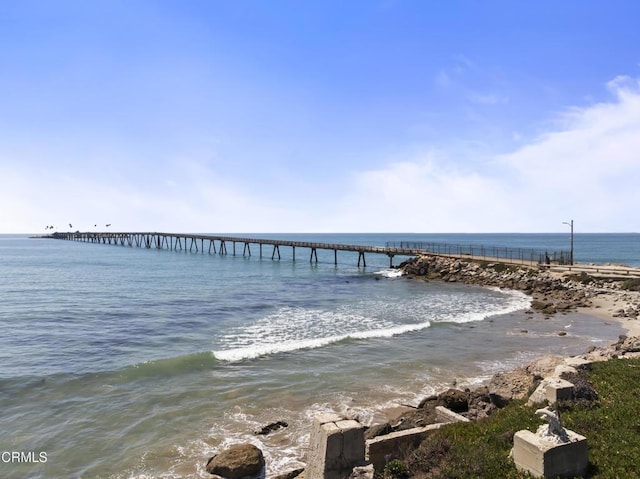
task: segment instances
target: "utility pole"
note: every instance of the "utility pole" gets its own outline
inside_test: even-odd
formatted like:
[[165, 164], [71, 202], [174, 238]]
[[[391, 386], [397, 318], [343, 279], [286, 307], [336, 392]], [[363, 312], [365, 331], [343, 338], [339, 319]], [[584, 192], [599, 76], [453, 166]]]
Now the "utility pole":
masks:
[[574, 223], [573, 219], [569, 222], [563, 222], [563, 224], [570, 226], [570, 265], [574, 265]]

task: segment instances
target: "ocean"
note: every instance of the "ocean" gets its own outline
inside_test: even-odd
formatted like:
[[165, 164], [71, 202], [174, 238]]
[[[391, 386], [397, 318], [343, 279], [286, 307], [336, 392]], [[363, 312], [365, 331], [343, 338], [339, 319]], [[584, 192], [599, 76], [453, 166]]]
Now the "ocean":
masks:
[[[367, 255], [367, 267], [357, 267], [357, 254], [339, 252], [335, 267], [332, 252], [318, 251], [318, 263], [310, 263], [306, 251], [297, 249], [295, 263], [284, 246], [279, 261], [269, 255], [235, 256], [30, 238], [26, 235], [0, 235], [0, 402], [2, 433], [0, 440], [0, 478], [206, 478], [206, 459], [234, 442], [251, 442], [264, 450], [268, 476], [302, 466], [313, 416], [330, 410], [370, 424], [384, 420], [387, 410], [401, 404], [417, 404], [423, 397], [450, 386], [455, 379], [458, 386], [479, 384], [496, 372], [522, 364], [544, 353], [574, 354], [612, 341], [623, 332], [619, 325], [581, 314], [558, 315], [550, 319], [524, 314], [530, 300], [520, 292], [406, 279], [389, 267], [387, 255]], [[354, 244], [382, 245], [391, 240], [568, 250], [569, 234], [432, 235], [402, 234], [262, 234], [263, 238]], [[640, 265], [640, 234], [576, 234], [575, 259], [580, 262]], [[281, 419], [289, 426], [267, 436], [253, 434], [263, 426]]]

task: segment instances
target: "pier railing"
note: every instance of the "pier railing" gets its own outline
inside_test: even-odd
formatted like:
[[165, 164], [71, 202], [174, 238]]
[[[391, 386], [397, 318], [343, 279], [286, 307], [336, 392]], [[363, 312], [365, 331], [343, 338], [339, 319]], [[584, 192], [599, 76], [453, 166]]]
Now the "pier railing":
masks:
[[52, 238], [86, 242], [150, 248], [227, 254], [229, 244], [232, 254], [236, 256], [236, 243], [242, 245], [242, 256], [251, 256], [251, 244], [259, 248], [259, 257], [263, 258], [263, 246], [272, 247], [271, 259], [280, 258], [280, 246], [292, 247], [292, 260], [296, 261], [296, 248], [304, 248], [309, 250], [311, 262], [318, 262], [317, 250], [333, 250], [334, 264], [338, 265], [338, 251], [358, 253], [357, 265], [366, 266], [365, 253], [384, 254], [389, 257], [389, 265], [393, 266], [393, 256], [414, 256], [422, 254], [428, 254], [469, 259], [479, 261], [493, 261], [532, 266], [541, 265], [562, 265], [570, 263], [570, 253], [566, 251], [545, 251], [530, 249], [474, 245], [461, 245], [426, 242], [387, 242], [385, 246], [340, 244], [256, 238], [233, 237], [195, 234], [183, 234], [151, 232], [56, 232], [47, 237]]
[[499, 260], [514, 263], [561, 264], [570, 264], [570, 251], [545, 251], [536, 249], [475, 245], [464, 245], [443, 243], [423, 242], [402, 242], [386, 242], [386, 248], [394, 248], [420, 250], [426, 253], [448, 256], [468, 256], [476, 259], [480, 258], [490, 261]]

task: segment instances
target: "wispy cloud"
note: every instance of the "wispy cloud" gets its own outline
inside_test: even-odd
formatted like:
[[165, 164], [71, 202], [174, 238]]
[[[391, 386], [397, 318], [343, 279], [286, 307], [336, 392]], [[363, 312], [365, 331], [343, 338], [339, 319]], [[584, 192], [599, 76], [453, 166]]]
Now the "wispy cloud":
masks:
[[[620, 76], [607, 85], [615, 96], [612, 100], [587, 107], [569, 109], [558, 118], [560, 127], [555, 131], [549, 131], [512, 153], [494, 156], [489, 162], [473, 163], [473, 170], [456, 167], [457, 159], [444, 152], [438, 154], [428, 153], [413, 161], [391, 163], [385, 169], [363, 172], [358, 176], [356, 191], [344, 198], [344, 212], [349, 204], [359, 213], [354, 216], [367, 219], [358, 226], [371, 231], [556, 231], [564, 219], [574, 218], [583, 231], [640, 231], [640, 219], [634, 210], [640, 202], [640, 162], [637, 155], [640, 150], [640, 87], [638, 81]], [[341, 215], [338, 224], [342, 229], [350, 222], [345, 215]]]
[[[47, 171], [24, 165], [8, 152], [1, 152], [0, 172], [3, 182], [0, 197], [1, 232], [39, 232], [48, 224], [63, 227], [69, 223], [80, 229], [111, 223], [113, 228], [182, 231], [241, 232], [332, 231], [401, 231], [432, 232], [559, 231], [562, 222], [572, 217], [580, 231], [640, 231], [640, 219], [636, 211], [640, 198], [640, 84], [637, 79], [618, 76], [607, 85], [612, 94], [610, 100], [585, 107], [569, 108], [555, 118], [554, 127], [535, 139], [520, 138], [522, 147], [510, 153], [476, 158], [473, 151], [461, 152], [458, 143], [419, 154], [399, 155], [382, 167], [348, 173], [346, 168], [336, 172], [340, 179], [309, 180], [307, 184], [245, 183], [241, 175], [225, 176], [206, 160], [193, 155], [181, 158], [179, 164], [156, 172], [146, 189], [125, 181], [110, 181], [70, 169], [59, 172], [54, 168]], [[62, 159], [50, 158], [55, 165]]]
[[473, 103], [481, 104], [485, 105], [508, 104], [509, 100], [508, 96], [495, 94], [471, 94], [468, 99]]

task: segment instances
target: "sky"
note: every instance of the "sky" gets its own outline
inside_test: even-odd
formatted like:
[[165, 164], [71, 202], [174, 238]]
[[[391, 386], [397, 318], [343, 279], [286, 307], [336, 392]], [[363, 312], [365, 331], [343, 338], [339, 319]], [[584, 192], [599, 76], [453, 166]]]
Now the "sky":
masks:
[[576, 232], [640, 232], [640, 2], [615, 0], [462, 1], [362, 0], [227, 0], [0, 0], [0, 233], [46, 233], [49, 225], [60, 231], [128, 231], [235, 233], [338, 232], [468, 232], [562, 232], [573, 219]]

